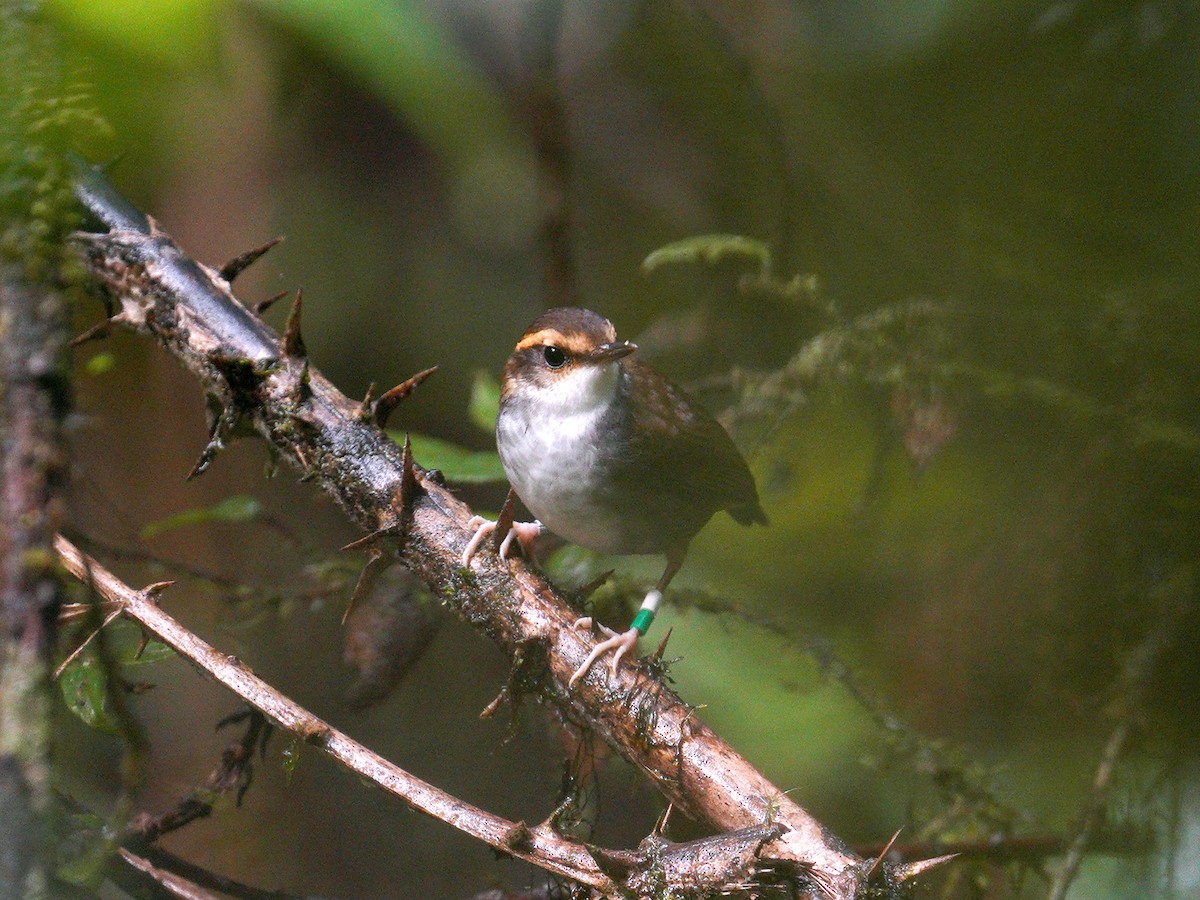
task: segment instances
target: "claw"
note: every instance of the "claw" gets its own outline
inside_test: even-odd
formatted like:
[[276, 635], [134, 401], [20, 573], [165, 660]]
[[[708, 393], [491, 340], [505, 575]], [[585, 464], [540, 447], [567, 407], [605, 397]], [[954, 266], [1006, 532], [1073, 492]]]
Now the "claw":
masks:
[[[507, 559], [509, 550], [512, 542], [517, 536], [517, 530], [515, 522], [504, 537], [499, 549], [499, 555], [501, 559]], [[520, 544], [524, 551], [524, 543]]]
[[[635, 647], [640, 636], [637, 630], [632, 628], [621, 634], [614, 633], [595, 647], [581, 666], [573, 673], [568, 683], [568, 689], [573, 689], [577, 682], [583, 678], [598, 659], [607, 653], [613, 652], [613, 657], [610, 664], [610, 673], [615, 679], [620, 661], [624, 655]], [[591, 627], [591, 620], [589, 616], [575, 621], [574, 628]]]
[[477, 529], [463, 553], [462, 562], [463, 567], [469, 567], [472, 559], [487, 536], [494, 532], [497, 523], [480, 516], [474, 516], [467, 522], [467, 527]]
[[[545, 529], [539, 521], [533, 522], [513, 522], [499, 547], [499, 557], [506, 561], [514, 539], [519, 543], [523, 557], [531, 560], [534, 541]], [[467, 527], [477, 529], [464, 551], [462, 561], [463, 567], [469, 567], [471, 561], [486, 538], [495, 532], [498, 522], [474, 515], [467, 523]]]

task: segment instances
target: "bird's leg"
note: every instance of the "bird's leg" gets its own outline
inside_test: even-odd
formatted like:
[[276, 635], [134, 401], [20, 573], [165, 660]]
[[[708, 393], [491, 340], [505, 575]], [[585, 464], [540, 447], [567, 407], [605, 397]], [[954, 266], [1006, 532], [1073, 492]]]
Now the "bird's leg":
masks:
[[497, 528], [508, 527], [497, 549], [501, 559], [507, 559], [512, 542], [516, 538], [525, 559], [532, 559], [533, 542], [542, 534], [544, 527], [540, 521], [528, 522], [517, 522], [512, 520], [512, 511], [516, 493], [510, 490], [498, 520], [490, 520], [478, 515], [471, 518], [467, 524], [468, 528], [476, 529], [462, 556], [462, 565], [468, 568], [472, 559], [485, 539], [496, 532]]
[[[648, 592], [639, 611], [634, 618], [629, 630], [621, 633], [610, 632], [610, 636], [596, 645], [583, 664], [578, 667], [569, 680], [568, 689], [573, 688], [578, 681], [583, 678], [598, 659], [608, 653], [613, 653], [610, 665], [610, 673], [615, 678], [619, 662], [625, 654], [635, 648], [639, 637], [645, 635], [653, 621], [664, 591], [682, 564], [683, 556], [681, 552], [668, 554], [666, 569], [653, 590]], [[573, 628], [590, 628], [594, 621], [589, 617], [582, 617], [574, 623]]]

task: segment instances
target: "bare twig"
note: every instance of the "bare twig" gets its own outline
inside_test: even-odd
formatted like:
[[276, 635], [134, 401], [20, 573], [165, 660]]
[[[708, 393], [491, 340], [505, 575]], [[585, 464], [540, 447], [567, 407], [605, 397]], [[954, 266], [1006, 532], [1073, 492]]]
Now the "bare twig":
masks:
[[109, 611], [103, 620], [59, 665], [53, 673], [53, 677], [56, 681], [71, 663], [75, 661], [78, 657], [96, 637], [104, 627], [108, 625], [120, 615], [121, 611], [119, 608]]
[[280, 726], [312, 745], [355, 773], [371, 781], [419, 811], [443, 821], [505, 853], [518, 857], [559, 875], [609, 893], [615, 889], [582, 845], [564, 840], [545, 827], [519, 828], [522, 840], [513, 843], [512, 836], [519, 826], [461, 801], [392, 764], [313, 715], [258, 678], [237, 658], [221, 653], [172, 618], [142, 591], [133, 590], [95, 560], [88, 558], [62, 536], [55, 537], [55, 548], [68, 572], [82, 580], [86, 579], [103, 598], [121, 604], [124, 613], [188, 660]]
[[147, 860], [124, 848], [119, 848], [117, 852], [122, 860], [133, 869], [164, 890], [168, 896], [189, 900], [221, 900], [218, 896], [202, 888], [179, 875], [155, 866]]
[[[156, 846], [146, 846], [140, 853], [152, 864], [158, 868], [177, 874], [204, 888], [242, 900], [306, 900], [305, 895], [299, 895], [279, 890], [269, 890], [256, 887], [208, 870]], [[314, 897], [310, 900], [326, 900]]]

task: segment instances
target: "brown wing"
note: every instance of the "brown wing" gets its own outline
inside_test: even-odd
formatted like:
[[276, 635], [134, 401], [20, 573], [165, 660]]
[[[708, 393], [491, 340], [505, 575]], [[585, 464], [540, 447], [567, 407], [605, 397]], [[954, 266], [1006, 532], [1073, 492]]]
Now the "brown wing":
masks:
[[741, 524], [767, 523], [751, 473], [733, 441], [713, 416], [653, 369], [627, 359], [631, 435], [628, 477], [635, 479], [643, 496], [683, 510], [695, 508], [700, 528], [716, 510], [725, 509]]

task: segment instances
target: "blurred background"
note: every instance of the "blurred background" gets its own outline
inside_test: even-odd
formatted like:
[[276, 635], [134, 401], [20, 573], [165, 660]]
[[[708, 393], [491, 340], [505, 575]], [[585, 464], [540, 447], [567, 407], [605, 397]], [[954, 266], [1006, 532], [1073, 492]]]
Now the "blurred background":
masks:
[[[648, 645], [670, 629], [676, 688], [719, 733], [847, 842], [873, 848], [904, 826], [901, 843], [1069, 838], [1112, 731], [1133, 722], [1098, 833], [1110, 852], [1088, 856], [1071, 897], [1200, 897], [1200, 790], [1194, 705], [1200, 693], [1193, 588], [1200, 492], [1199, 311], [1200, 14], [1185, 2], [926, 0], [904, 2], [545, 0], [47, 0], [65, 71], [90, 93], [112, 132], [84, 148], [118, 186], [198, 260], [216, 265], [281, 233], [286, 240], [237, 281], [246, 303], [303, 286], [305, 338], [313, 363], [352, 398], [436, 364], [440, 371], [394, 414], [390, 426], [487, 452], [495, 441], [471, 409], [530, 320], [545, 306], [576, 302], [605, 314], [662, 369], [720, 415], [750, 458], [772, 526], [748, 531], [721, 515], [697, 539]], [[558, 801], [565, 760], [579, 751], [550, 714], [533, 704], [482, 722], [478, 715], [505, 683], [508, 661], [480, 635], [435, 609], [436, 634], [391, 695], [364, 709], [349, 703], [357, 673], [344, 662], [341, 617], [359, 562], [335, 551], [359, 535], [323, 496], [286, 469], [268, 481], [263, 444], [238, 441], [198, 481], [184, 481], [207, 439], [203, 400], [193, 380], [146, 340], [120, 334], [79, 349], [71, 530], [135, 585], [172, 572], [165, 608], [319, 715], [420, 777], [507, 818], [541, 822]], [[541, 876], [370, 790], [310, 751], [287, 764], [277, 736], [242, 803], [165, 838], [165, 846], [194, 863], [262, 887], [332, 897], [458, 897], [543, 884]], [[204, 779], [231, 735], [213, 731], [235, 702], [176, 659], [143, 670], [155, 687], [128, 699], [150, 742], [135, 808], [163, 810]], [[651, 829], [663, 802], [619, 760], [604, 761], [590, 800], [597, 844], [632, 847]], [[124, 749], [63, 710], [57, 751], [68, 792], [97, 812], [112, 808]], [[985, 854], [949, 867], [922, 887], [926, 896], [1044, 897], [1053, 855], [1011, 864]], [[657, 576], [659, 560], [604, 560], [567, 548], [547, 563], [556, 582], [574, 587], [612, 566], [631, 591]], [[1166, 620], [1167, 648], [1139, 680], [1124, 662]], [[458, 494], [483, 511], [499, 508], [503, 484], [461, 483]], [[236, 497], [238, 514], [171, 518]], [[744, 235], [750, 245], [676, 243], [711, 234]], [[643, 272], [643, 259], [668, 244], [677, 252]], [[79, 331], [98, 321], [99, 306], [79, 310]], [[265, 315], [281, 329], [288, 299]]]

